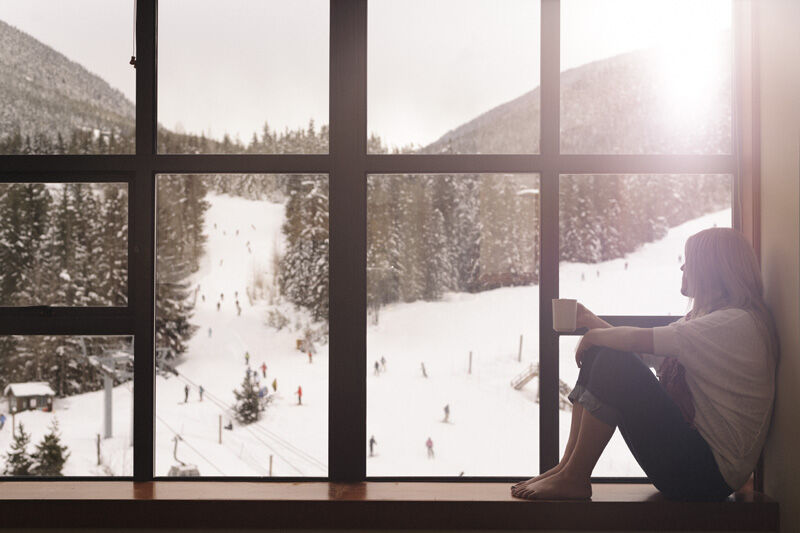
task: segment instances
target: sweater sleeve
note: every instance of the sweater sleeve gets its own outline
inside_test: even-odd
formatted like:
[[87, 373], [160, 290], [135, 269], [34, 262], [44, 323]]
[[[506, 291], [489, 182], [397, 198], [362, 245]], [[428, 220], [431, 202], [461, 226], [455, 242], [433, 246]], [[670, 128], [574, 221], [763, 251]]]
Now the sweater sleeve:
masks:
[[688, 321], [681, 320], [667, 326], [654, 328], [654, 354], [668, 357], [675, 357], [688, 369], [693, 369], [698, 377], [703, 376], [714, 379], [714, 373], [729, 371], [736, 367], [739, 359], [746, 360], [757, 347], [753, 343], [760, 340], [752, 319], [746, 311], [739, 309], [724, 309]]

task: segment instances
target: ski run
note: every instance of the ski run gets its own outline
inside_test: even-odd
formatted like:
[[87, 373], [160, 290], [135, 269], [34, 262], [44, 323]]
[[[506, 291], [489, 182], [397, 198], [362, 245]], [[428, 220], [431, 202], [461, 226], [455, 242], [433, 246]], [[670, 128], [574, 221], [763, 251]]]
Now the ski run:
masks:
[[[192, 322], [198, 327], [184, 355], [174, 363], [175, 374], [161, 373], [156, 377], [155, 474], [162, 477], [177, 464], [194, 465], [201, 476], [327, 476], [329, 346], [317, 344], [311, 358], [296, 347], [308, 314], [278, 300], [271, 257], [281, 251], [284, 205], [209, 194], [210, 207], [205, 219], [206, 253], [192, 279], [196, 301]], [[439, 302], [394, 303], [381, 309], [377, 325], [371, 320], [367, 329], [367, 440], [374, 436], [372, 457], [367, 451], [368, 476], [528, 476], [538, 472], [539, 422], [536, 378], [517, 391], [509, 382], [538, 361], [538, 286], [497, 289], [475, 294], [449, 293]], [[730, 226], [731, 210], [723, 210], [672, 228], [663, 240], [648, 244], [623, 258], [596, 264], [560, 263], [560, 296], [576, 298], [598, 314], [685, 314], [689, 302], [679, 294], [683, 245], [688, 236], [711, 225]], [[32, 435], [30, 450], [45, 435], [53, 418], [57, 418], [63, 442], [71, 453], [62, 473], [67, 476], [130, 476], [133, 471], [132, 424], [132, 388], [131, 381], [113, 388], [113, 438], [100, 440], [100, 465], [97, 459], [97, 435], [103, 433], [103, 390], [54, 400], [54, 412], [24, 411], [15, 416]], [[258, 422], [243, 426], [233, 418], [234, 390], [240, 386], [249, 365], [272, 398]], [[643, 476], [617, 431], [595, 470], [594, 476]], [[573, 352], [579, 337], [561, 337], [560, 378], [571, 387], [578, 374]], [[0, 465], [4, 462], [12, 441], [10, 414], [0, 434]], [[280, 330], [267, 325], [268, 311], [276, 304], [290, 322]], [[560, 439], [562, 450], [569, 430], [570, 409], [560, 410]], [[266, 288], [254, 293], [255, 280], [267, 280]], [[302, 386], [302, 404], [298, 403], [297, 389]]]

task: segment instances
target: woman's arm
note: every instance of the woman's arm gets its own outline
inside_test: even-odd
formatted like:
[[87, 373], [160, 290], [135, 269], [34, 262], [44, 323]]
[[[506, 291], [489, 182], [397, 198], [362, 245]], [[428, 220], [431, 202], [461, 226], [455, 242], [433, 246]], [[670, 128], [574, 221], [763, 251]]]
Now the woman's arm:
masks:
[[625, 327], [612, 327], [591, 329], [582, 338], [576, 352], [576, 362], [580, 368], [581, 365], [582, 354], [592, 346], [602, 346], [618, 350], [624, 351], [648, 353], [653, 353], [653, 332], [652, 328], [640, 328], [623, 326]]

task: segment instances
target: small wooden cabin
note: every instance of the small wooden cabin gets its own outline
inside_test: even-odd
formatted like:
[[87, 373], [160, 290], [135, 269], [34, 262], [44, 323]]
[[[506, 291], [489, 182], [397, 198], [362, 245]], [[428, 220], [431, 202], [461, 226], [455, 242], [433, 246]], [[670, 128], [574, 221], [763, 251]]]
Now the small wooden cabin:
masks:
[[48, 411], [52, 411], [55, 393], [51, 388], [47, 382], [28, 382], [26, 383], [12, 383], [7, 386], [4, 391], [4, 395], [8, 400], [8, 406], [9, 412], [18, 412], [26, 410], [33, 410], [45, 407]]

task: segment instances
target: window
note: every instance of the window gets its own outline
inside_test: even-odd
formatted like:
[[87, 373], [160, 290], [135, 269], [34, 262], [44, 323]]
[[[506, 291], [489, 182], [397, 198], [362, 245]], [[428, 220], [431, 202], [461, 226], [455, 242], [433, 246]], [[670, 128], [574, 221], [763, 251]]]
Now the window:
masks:
[[[67, 468], [64, 474], [142, 480], [168, 477], [318, 479], [504, 479], [528, 476], [557, 464], [569, 414], [562, 395], [576, 374], [570, 360], [576, 337], [552, 331], [550, 299], [572, 292], [609, 321], [621, 324], [666, 324], [685, 311], [680, 300], [665, 298], [644, 306], [623, 289], [611, 305], [607, 280], [636, 279], [655, 267], [678, 271], [681, 252], [675, 245], [694, 224], [741, 225], [741, 181], [731, 86], [739, 68], [730, 41], [732, 2], [680, 3], [666, 33], [706, 40], [701, 58], [667, 54], [676, 69], [667, 89], [662, 68], [644, 56], [657, 48], [659, 34], [607, 37], [620, 20], [635, 30], [644, 19], [638, 2], [554, 0], [497, 3], [473, 1], [414, 3], [383, 0], [210, 3], [144, 0], [136, 2], [136, 69], [127, 64], [133, 2], [86, 2], [87, 10], [118, 25], [91, 24], [78, 40], [104, 58], [107, 41], [113, 68], [85, 60], [86, 50], [57, 36], [86, 14], [58, 10], [59, 23], [35, 15], [36, 1], [0, 6], [0, 39], [43, 61], [22, 65], [0, 49], [1, 78], [25, 93], [0, 115], [0, 237], [28, 249], [49, 250], [66, 241], [57, 237], [59, 198], [73, 198], [64, 227], [77, 232], [67, 269], [42, 268], [54, 255], [0, 254], [0, 365], [11, 365], [20, 353], [33, 362], [19, 379], [53, 385], [59, 363], [85, 368], [90, 384], [66, 382], [54, 391], [53, 414], [79, 398], [96, 397], [94, 429], [81, 437], [81, 462], [100, 426], [100, 390], [111, 380], [116, 428], [133, 405], [133, 445], [114, 432], [115, 466], [106, 471]], [[641, 476], [630, 457], [615, 454], [595, 475], [618, 478]], [[509, 440], [533, 439], [529, 447], [509, 449]], [[69, 357], [57, 358], [58, 346], [69, 347]], [[104, 362], [109, 349], [125, 354]], [[483, 430], [485, 438], [462, 443]]]

